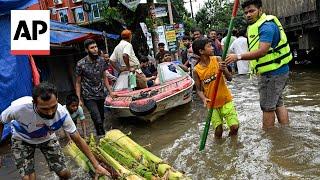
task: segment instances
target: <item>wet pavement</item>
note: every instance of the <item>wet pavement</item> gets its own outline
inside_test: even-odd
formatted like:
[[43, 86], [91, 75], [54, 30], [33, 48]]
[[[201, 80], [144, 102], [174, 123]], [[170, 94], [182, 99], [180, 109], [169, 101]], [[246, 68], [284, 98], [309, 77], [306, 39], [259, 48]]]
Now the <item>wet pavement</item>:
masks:
[[[198, 151], [201, 133], [203, 129], [207, 111], [203, 108], [201, 101], [195, 96], [193, 102], [174, 109], [154, 123], [146, 123], [132, 119], [128, 120], [107, 119], [113, 128], [118, 128], [126, 133], [131, 132], [131, 138], [180, 170], [185, 172], [193, 179], [298, 179], [302, 178], [311, 179], [320, 178], [320, 70], [293, 70], [284, 94], [286, 105], [289, 111], [290, 126], [282, 128], [277, 124], [275, 128], [266, 132], [261, 129], [262, 123], [261, 119], [262, 115], [258, 99], [257, 82], [255, 78], [250, 80], [247, 76], [236, 76], [229, 86], [234, 96], [234, 101], [239, 115], [240, 125], [238, 138], [229, 138], [226, 131], [221, 140], [214, 140], [212, 128], [208, 137], [206, 148], [202, 153]], [[10, 154], [6, 153], [9, 148], [1, 148], [0, 153], [4, 156], [0, 173], [1, 179], [17, 179], [18, 175]], [[36, 158], [36, 170], [39, 179], [58, 179], [54, 174], [49, 172], [44, 159], [42, 155]], [[68, 158], [68, 165], [72, 169], [73, 179], [85, 179], [84, 174]]]

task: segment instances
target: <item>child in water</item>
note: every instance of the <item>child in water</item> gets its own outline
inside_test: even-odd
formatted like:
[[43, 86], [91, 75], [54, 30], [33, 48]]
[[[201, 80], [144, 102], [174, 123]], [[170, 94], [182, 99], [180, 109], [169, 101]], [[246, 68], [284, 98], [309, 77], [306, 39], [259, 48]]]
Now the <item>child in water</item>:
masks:
[[[215, 131], [215, 138], [222, 138], [223, 128], [223, 120], [225, 120], [227, 125], [230, 129], [229, 136], [233, 136], [237, 135], [239, 124], [237, 113], [232, 100], [232, 95], [225, 82], [225, 77], [228, 81], [232, 81], [232, 76], [228, 70], [226, 64], [222, 62], [220, 57], [213, 55], [213, 48], [209, 40], [205, 39], [201, 39], [193, 42], [192, 47], [194, 53], [200, 57], [198, 63], [195, 67], [193, 73], [198, 96], [200, 97], [204, 104], [208, 109], [213, 108], [213, 112], [211, 118], [212, 125]], [[221, 77], [218, 87], [218, 91], [216, 97], [215, 102], [211, 103], [216, 77], [219, 70], [223, 72], [224, 77]]]
[[[83, 110], [81, 106], [79, 106], [79, 99], [77, 95], [75, 94], [71, 94], [66, 97], [66, 105], [63, 106], [68, 110], [68, 111], [72, 119], [76, 126], [77, 124], [77, 120], [80, 119], [80, 122], [83, 133], [83, 137], [87, 137], [86, 131], [86, 127], [85, 118]], [[70, 136], [67, 134], [68, 139], [71, 140]]]

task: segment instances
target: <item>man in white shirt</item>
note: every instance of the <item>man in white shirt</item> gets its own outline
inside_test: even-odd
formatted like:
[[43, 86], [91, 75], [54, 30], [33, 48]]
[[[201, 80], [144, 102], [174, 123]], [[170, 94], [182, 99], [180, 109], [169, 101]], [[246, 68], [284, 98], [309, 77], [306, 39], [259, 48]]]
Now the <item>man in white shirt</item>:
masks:
[[[246, 31], [246, 29], [243, 29], [239, 31], [239, 36], [238, 38], [234, 40], [229, 49], [230, 52], [236, 54], [242, 54], [246, 52], [248, 52], [247, 38], [245, 37]], [[241, 60], [237, 61], [238, 74], [249, 74], [250, 72], [249, 65], [249, 61], [245, 60]]]
[[132, 32], [129, 30], [123, 30], [121, 34], [122, 39], [118, 45], [115, 48], [110, 58], [111, 65], [118, 71], [118, 73], [125, 71], [129, 71], [134, 72], [136, 73], [137, 81], [137, 86], [140, 88], [145, 88], [147, 87], [146, 78], [140, 68], [140, 63], [134, 52], [133, 47], [131, 43], [132, 37]]
[[[140, 65], [139, 61], [134, 52], [133, 47], [131, 43], [132, 36], [131, 31], [127, 30], [123, 30], [121, 34], [122, 39], [118, 45], [115, 48], [110, 58], [110, 61], [112, 65], [118, 72], [127, 71], [128, 71], [133, 68], [137, 69]], [[120, 64], [120, 68], [119, 66]]]
[[[230, 38], [230, 45], [234, 42], [233, 41], [237, 39], [237, 37], [236, 37], [238, 32], [236, 32], [238, 31], [234, 29], [233, 31], [232, 29], [232, 34]], [[226, 30], [224, 34], [226, 36], [221, 40], [222, 52], [224, 49], [224, 47], [226, 43], [227, 36], [228, 30]], [[230, 46], [229, 47], [230, 50]]]
[[18, 170], [23, 179], [34, 180], [36, 176], [34, 168], [34, 158], [35, 148], [39, 148], [46, 158], [50, 169], [58, 175], [60, 179], [67, 179], [71, 176], [70, 172], [66, 167], [64, 154], [62, 153], [60, 145], [54, 132], [62, 127], [66, 132], [70, 134], [72, 140], [76, 143], [79, 148], [89, 159], [95, 168], [97, 174], [110, 175], [97, 161], [86, 143], [80, 136], [68, 112], [57, 100], [57, 91], [53, 84], [44, 82], [35, 87], [32, 93], [32, 102], [30, 98], [23, 98], [28, 100], [20, 101], [18, 100], [0, 114], [0, 137], [3, 129], [3, 124], [11, 122], [12, 132], [12, 151], [15, 161]]
[[[227, 38], [228, 30], [226, 30], [224, 34], [225, 36], [221, 41], [222, 53], [224, 50], [224, 46], [225, 48]], [[232, 36], [230, 38], [230, 44], [228, 45], [231, 45], [233, 42], [233, 41], [237, 39], [236, 34], [237, 36], [237, 30], [233, 29], [235, 30], [232, 30]], [[235, 63], [231, 63], [233, 64], [229, 64], [228, 67], [229, 71], [233, 74], [235, 74], [236, 69], [235, 65], [236, 67]], [[228, 52], [230, 51], [230, 46], [229, 47]]]

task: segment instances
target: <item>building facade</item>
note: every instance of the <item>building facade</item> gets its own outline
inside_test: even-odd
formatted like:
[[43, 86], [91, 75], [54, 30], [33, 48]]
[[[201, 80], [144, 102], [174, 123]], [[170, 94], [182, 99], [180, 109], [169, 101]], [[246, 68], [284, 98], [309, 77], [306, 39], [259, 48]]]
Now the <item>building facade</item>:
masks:
[[85, 25], [96, 22], [102, 20], [102, 12], [103, 8], [107, 5], [107, 1], [99, 0], [39, 0], [38, 3], [28, 8], [30, 10], [50, 10], [51, 14], [51, 15], [50, 19], [58, 21], [64, 23], [68, 23], [81, 25]]

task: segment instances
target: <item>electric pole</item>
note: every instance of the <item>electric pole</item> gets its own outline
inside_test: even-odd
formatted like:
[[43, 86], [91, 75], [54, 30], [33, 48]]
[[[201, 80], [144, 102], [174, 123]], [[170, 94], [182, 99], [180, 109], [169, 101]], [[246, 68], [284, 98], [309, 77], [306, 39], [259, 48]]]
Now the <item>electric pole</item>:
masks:
[[192, 19], [194, 19], [193, 8], [192, 4], [192, 0], [190, 0], [190, 7], [191, 11]]

